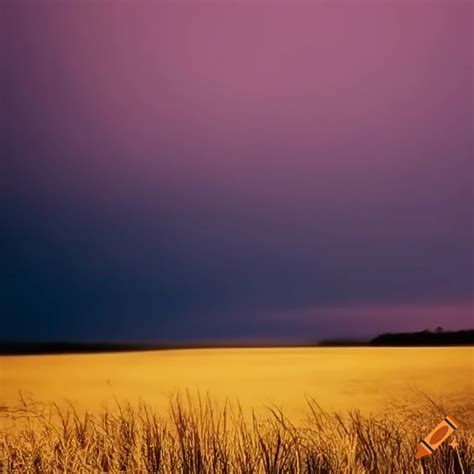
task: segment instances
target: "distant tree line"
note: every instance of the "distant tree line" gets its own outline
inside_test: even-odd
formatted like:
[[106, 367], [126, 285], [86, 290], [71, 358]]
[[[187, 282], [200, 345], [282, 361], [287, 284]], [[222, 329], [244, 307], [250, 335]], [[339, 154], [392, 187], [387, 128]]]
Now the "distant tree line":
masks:
[[379, 335], [370, 341], [370, 345], [381, 346], [467, 346], [474, 345], [474, 330], [448, 331], [444, 331], [440, 326], [433, 332], [428, 330], [412, 333], [388, 333]]
[[370, 340], [333, 339], [320, 341], [315, 343], [299, 344], [283, 344], [279, 343], [269, 344], [237, 344], [233, 343], [199, 344], [194, 343], [182, 344], [123, 343], [79, 342], [38, 342], [0, 341], [0, 355], [59, 354], [117, 352], [142, 351], [149, 351], [191, 348], [195, 349], [218, 348], [281, 347], [311, 347], [318, 346], [323, 347], [386, 346], [469, 346], [474, 345], [474, 329], [451, 332], [438, 327], [432, 332], [428, 330], [412, 333], [390, 333], [382, 334]]

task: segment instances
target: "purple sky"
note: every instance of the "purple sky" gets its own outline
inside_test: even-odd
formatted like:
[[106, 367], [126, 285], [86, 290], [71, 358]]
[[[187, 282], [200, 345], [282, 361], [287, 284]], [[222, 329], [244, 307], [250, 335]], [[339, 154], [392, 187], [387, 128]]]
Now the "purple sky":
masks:
[[415, 330], [440, 325], [450, 328], [473, 327], [473, 70], [473, 3], [453, 0], [444, 2], [213, 2], [11, 2], [3, 5], [2, 89], [7, 99], [0, 116], [6, 131], [0, 181], [0, 207], [5, 245], [4, 288], [0, 311], [9, 316], [3, 337], [48, 339], [221, 340], [311, 340], [327, 337], [366, 336], [389, 330]]

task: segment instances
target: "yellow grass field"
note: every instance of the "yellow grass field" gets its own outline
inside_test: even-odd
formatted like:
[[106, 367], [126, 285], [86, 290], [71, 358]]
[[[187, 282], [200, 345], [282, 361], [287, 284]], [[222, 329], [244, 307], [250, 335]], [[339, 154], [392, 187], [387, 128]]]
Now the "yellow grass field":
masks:
[[[470, 472], [474, 467], [473, 352], [471, 348], [284, 348], [278, 349], [214, 349], [90, 355], [0, 357], [0, 472], [69, 472], [248, 473], [445, 473]], [[448, 414], [461, 421], [457, 432], [430, 456], [417, 460], [414, 455], [422, 437]]]
[[474, 352], [472, 348], [268, 348], [262, 349], [211, 349], [82, 355], [0, 357], [0, 406], [10, 407], [18, 403], [19, 392], [38, 401], [53, 401], [59, 403], [67, 399], [79, 408], [91, 411], [115, 403], [114, 398], [134, 404], [142, 399], [159, 410], [167, 409], [170, 395], [187, 389], [193, 392], [209, 393], [213, 399], [223, 401], [226, 397], [231, 401], [239, 400], [243, 407], [259, 410], [268, 405], [277, 405], [295, 420], [306, 410], [306, 396], [313, 397], [324, 409], [335, 410], [360, 409], [364, 412], [376, 411], [384, 407], [386, 403], [404, 399], [412, 390], [419, 390], [436, 398], [474, 394]]

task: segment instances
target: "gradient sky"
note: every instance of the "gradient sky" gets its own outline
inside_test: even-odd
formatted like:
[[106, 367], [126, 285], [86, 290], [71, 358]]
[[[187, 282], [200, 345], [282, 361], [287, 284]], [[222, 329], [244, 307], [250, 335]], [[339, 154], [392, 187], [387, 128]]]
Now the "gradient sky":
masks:
[[8, 2], [2, 4], [1, 76], [4, 99], [0, 114], [3, 129], [0, 186], [2, 256], [1, 339], [174, 341], [304, 341], [330, 337], [363, 337], [384, 331], [417, 330], [441, 325], [453, 329], [473, 326], [473, 21], [474, 7], [470, 1], [353, 1], [341, 2], [186, 2]]

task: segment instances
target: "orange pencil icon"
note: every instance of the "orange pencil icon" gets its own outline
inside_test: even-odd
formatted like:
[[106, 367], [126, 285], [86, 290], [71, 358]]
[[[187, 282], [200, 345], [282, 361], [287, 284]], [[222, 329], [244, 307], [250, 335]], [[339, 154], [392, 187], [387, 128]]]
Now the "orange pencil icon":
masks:
[[436, 426], [421, 442], [417, 450], [415, 457], [419, 459], [425, 456], [429, 455], [443, 443], [458, 427], [460, 423], [450, 416], [446, 416], [443, 421]]

